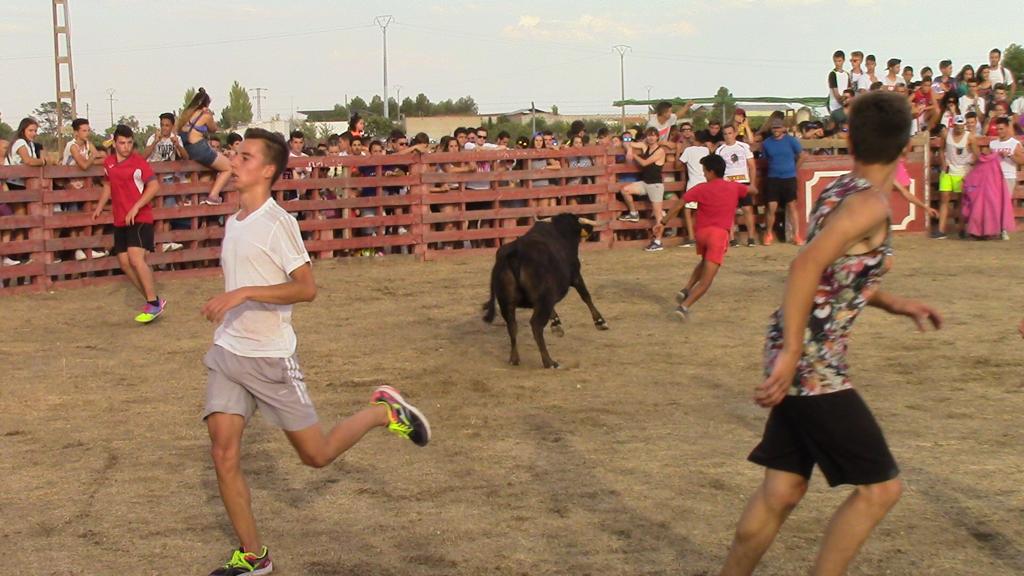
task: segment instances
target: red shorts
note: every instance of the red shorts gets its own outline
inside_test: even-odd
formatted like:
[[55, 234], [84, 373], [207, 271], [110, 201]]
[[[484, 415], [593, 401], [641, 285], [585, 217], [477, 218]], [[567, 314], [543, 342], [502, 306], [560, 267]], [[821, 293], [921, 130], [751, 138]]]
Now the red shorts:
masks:
[[706, 227], [696, 231], [696, 248], [697, 254], [707, 261], [720, 265], [723, 264], [725, 254], [729, 246], [729, 231], [718, 227]]

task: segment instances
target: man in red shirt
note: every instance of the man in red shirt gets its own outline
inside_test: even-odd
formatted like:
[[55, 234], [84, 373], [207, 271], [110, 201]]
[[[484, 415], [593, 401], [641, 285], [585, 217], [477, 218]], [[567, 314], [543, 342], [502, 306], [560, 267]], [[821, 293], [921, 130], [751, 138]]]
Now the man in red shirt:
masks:
[[147, 161], [134, 151], [134, 136], [132, 130], [124, 125], [118, 125], [114, 132], [114, 142], [115, 154], [109, 155], [104, 160], [105, 180], [102, 193], [92, 217], [98, 219], [108, 200], [111, 198], [114, 228], [114, 252], [125, 275], [146, 299], [146, 306], [134, 319], [140, 323], [150, 323], [163, 312], [166, 302], [157, 296], [152, 272], [145, 259], [145, 252], [154, 250], [154, 231], [152, 210], [150, 204], [159, 189], [159, 182]]
[[688, 319], [690, 308], [707, 292], [724, 260], [724, 256], [729, 246], [729, 237], [734, 215], [739, 203], [750, 191], [749, 185], [724, 180], [726, 161], [718, 154], [710, 154], [700, 160], [707, 181], [688, 190], [682, 199], [655, 227], [655, 234], [660, 234], [658, 227], [664, 228], [666, 222], [677, 216], [679, 212], [687, 203], [696, 202], [698, 206], [696, 214], [696, 250], [702, 259], [695, 267], [686, 286], [679, 291], [675, 299], [679, 305], [675, 312], [684, 321]]

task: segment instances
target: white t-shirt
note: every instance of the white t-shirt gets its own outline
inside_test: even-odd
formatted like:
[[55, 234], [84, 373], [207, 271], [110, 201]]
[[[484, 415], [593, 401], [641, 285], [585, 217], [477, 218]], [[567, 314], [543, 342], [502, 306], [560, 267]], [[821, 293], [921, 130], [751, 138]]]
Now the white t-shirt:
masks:
[[[651, 117], [645, 127], [653, 127], [657, 129], [659, 133], [659, 141], [666, 141], [671, 127], [677, 123], [677, 117], [673, 112], [666, 121], [665, 123], [661, 123], [656, 115]], [[642, 135], [638, 136], [642, 139]]]
[[[224, 274], [226, 291], [248, 286], [267, 286], [280, 284], [290, 281], [290, 272], [311, 261], [302, 241], [297, 221], [271, 198], [240, 222], [237, 213], [229, 217], [226, 223], [221, 253], [221, 264]], [[294, 354], [296, 347], [296, 337], [291, 324], [292, 306], [248, 301], [228, 311], [214, 335], [214, 343], [239, 356], [256, 357], [288, 358]]]
[[[304, 179], [310, 176], [311, 172], [310, 168], [291, 168], [292, 179]], [[293, 151], [289, 150], [289, 158], [308, 158], [308, 155], [304, 153], [295, 154]]]
[[859, 78], [857, 82], [857, 87], [856, 87], [858, 91], [869, 91], [872, 83], [873, 83], [868, 73], [864, 72]]
[[685, 164], [687, 171], [687, 179], [686, 190], [688, 191], [696, 185], [706, 182], [701, 163], [701, 159], [711, 154], [705, 145], [700, 144], [687, 147], [680, 156], [680, 161]]
[[157, 141], [158, 134], [152, 134], [149, 138], [146, 143], [147, 148], [157, 142], [151, 155], [146, 159], [150, 162], [162, 162], [178, 160], [179, 159], [176, 147], [171, 137], [161, 138]]
[[[19, 153], [19, 149], [26, 148], [29, 157], [35, 158], [37, 157], [34, 144], [30, 144], [24, 139], [17, 139], [10, 148], [4, 164], [14, 166], [19, 166], [24, 163]], [[24, 178], [10, 178], [6, 182], [13, 184], [24, 186]]]
[[994, 67], [989, 69], [989, 79], [993, 85], [998, 84], [1004, 84], [1011, 85], [1014, 81], [1013, 73], [1008, 69], [1002, 66], [1002, 62], [999, 67]]
[[828, 111], [840, 110], [843, 106], [841, 100], [834, 95], [833, 88], [841, 95], [850, 85], [850, 78], [849, 73], [844, 70], [839, 71], [831, 70], [828, 76]]
[[[72, 154], [73, 148], [78, 148], [80, 153], [88, 160], [91, 158], [91, 150], [88, 143], [84, 146], [79, 146], [76, 141], [73, 139], [66, 144], [63, 154], [62, 161], [62, 165], [67, 166], [78, 166]], [[86, 183], [86, 179], [82, 178], [69, 178], [66, 182], [66, 187], [72, 189], [83, 189]]]
[[990, 150], [995, 153], [999, 153], [1001, 157], [1000, 164], [1004, 178], [1016, 181], [1018, 168], [1017, 164], [1013, 157], [1014, 152], [1021, 145], [1020, 142], [1013, 138], [1004, 141], [995, 138], [990, 141], [989, 146]]
[[[485, 150], [498, 148], [497, 144], [485, 143], [481, 145], [470, 142], [467, 142], [464, 147], [464, 151], [471, 151], [478, 148]], [[475, 190], [485, 190], [490, 188], [490, 181], [466, 182], [465, 188]], [[491, 172], [491, 162], [477, 162], [477, 172]]]
[[961, 114], [966, 114], [971, 111], [974, 111], [980, 118], [983, 117], [986, 112], [986, 104], [985, 99], [977, 96], [973, 98], [969, 96], [965, 95], [959, 98], [959, 108]]
[[715, 152], [726, 161], [725, 178], [730, 181], [749, 182], [750, 179], [747, 160], [754, 157], [749, 145], [744, 142], [737, 141], [736, 143], [730, 146], [725, 144], [721, 145]]
[[1012, 113], [1019, 116], [1024, 114], [1024, 95], [1015, 99], [1011, 104], [1010, 109]]

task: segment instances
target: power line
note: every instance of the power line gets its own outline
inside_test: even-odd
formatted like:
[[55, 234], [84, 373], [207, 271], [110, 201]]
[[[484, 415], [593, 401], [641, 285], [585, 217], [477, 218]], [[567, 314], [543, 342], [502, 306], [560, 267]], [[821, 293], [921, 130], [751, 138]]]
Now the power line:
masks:
[[[326, 28], [322, 29], [296, 32], [258, 35], [228, 39], [199, 41], [180, 43], [172, 43], [156, 45], [148, 45], [124, 48], [105, 48], [78, 52], [79, 55], [101, 55], [174, 49], [202, 47], [265, 40], [284, 39], [328, 33], [356, 30], [375, 27], [371, 24], [355, 26]], [[32, 60], [36, 59], [49, 58], [49, 54], [39, 54], [35, 55], [11, 56], [0, 56], [0, 61]]]

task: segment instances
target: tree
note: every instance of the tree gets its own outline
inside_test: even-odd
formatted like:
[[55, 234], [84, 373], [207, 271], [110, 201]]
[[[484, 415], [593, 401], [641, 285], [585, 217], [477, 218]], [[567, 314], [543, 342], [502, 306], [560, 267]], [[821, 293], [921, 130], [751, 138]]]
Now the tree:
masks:
[[1013, 42], [1003, 53], [1003, 66], [1011, 71], [1014, 77], [1015, 81], [1020, 82], [1024, 77], [1024, 47]]
[[463, 114], [478, 114], [478, 109], [476, 104], [471, 96], [460, 97], [454, 104], [452, 112]]
[[6, 140], [10, 140], [13, 136], [14, 130], [11, 126], [1, 121], [0, 122], [0, 139]]
[[232, 85], [229, 92], [229, 103], [222, 111], [222, 116], [220, 124], [224, 129], [228, 130], [232, 129], [240, 124], [247, 124], [251, 122], [253, 117], [252, 104], [247, 90], [236, 80]]
[[[57, 123], [57, 105], [55, 101], [51, 101], [41, 103], [38, 108], [33, 111], [32, 115], [39, 123], [40, 132], [44, 134], [56, 134], [58, 128]], [[66, 122], [73, 120], [71, 113], [71, 107], [69, 102], [61, 102], [62, 115]]]
[[397, 124], [379, 115], [371, 115], [366, 118], [365, 132], [375, 139], [383, 139], [388, 137], [391, 131], [397, 127]]
[[419, 93], [415, 99], [414, 115], [419, 116], [426, 116], [431, 115], [433, 107], [428, 97], [424, 93]]
[[736, 105], [735, 97], [725, 86], [719, 88], [714, 97], [714, 102], [711, 113], [708, 120], [715, 119], [720, 120], [724, 124], [731, 122]]
[[374, 95], [371, 100], [369, 104], [369, 111], [371, 114], [382, 115], [384, 114], [384, 103], [382, 98], [378, 95]]
[[388, 103], [389, 117], [399, 119], [401, 114], [399, 104], [394, 98], [389, 98]]
[[554, 103], [551, 107], [551, 112], [553, 115], [557, 115], [559, 114], [557, 105], [554, 105]]
[[362, 115], [366, 115], [369, 109], [369, 107], [365, 101], [361, 97], [355, 96], [349, 103], [348, 108], [351, 114], [358, 113]]
[[417, 116], [416, 104], [411, 98], [407, 97], [403, 99], [399, 109], [400, 113], [405, 116]]

